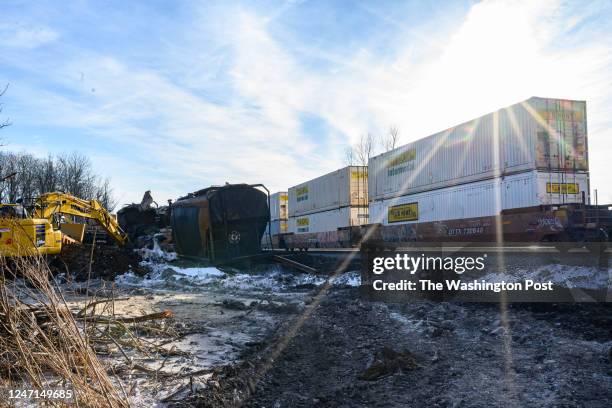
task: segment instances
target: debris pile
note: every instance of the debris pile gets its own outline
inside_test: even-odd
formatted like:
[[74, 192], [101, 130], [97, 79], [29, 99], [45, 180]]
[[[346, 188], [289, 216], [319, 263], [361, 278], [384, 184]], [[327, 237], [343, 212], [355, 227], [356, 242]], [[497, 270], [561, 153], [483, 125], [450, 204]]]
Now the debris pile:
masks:
[[120, 226], [129, 236], [134, 243], [141, 237], [154, 234], [160, 229], [168, 226], [169, 206], [165, 206], [159, 207], [151, 195], [151, 191], [146, 191], [143, 196], [141, 203], [134, 203], [125, 206], [118, 211], [117, 215]]
[[51, 264], [51, 270], [56, 274], [65, 274], [66, 280], [83, 281], [96, 278], [109, 280], [113, 280], [116, 276], [130, 271], [136, 275], [142, 276], [149, 271], [140, 265], [141, 257], [137, 252], [112, 245], [88, 245], [72, 244], [74, 245], [64, 245], [60, 258], [55, 260]]
[[[85, 299], [79, 291], [68, 291], [52, 278], [47, 264], [41, 259], [20, 259], [7, 264], [4, 259], [0, 259], [0, 366], [0, 387], [47, 389], [51, 387], [71, 390], [76, 397], [78, 405], [97, 407], [127, 407], [134, 396], [135, 386], [141, 378], [168, 381], [179, 380], [186, 375], [182, 372], [163, 367], [169, 358], [185, 358], [189, 353], [168, 345], [188, 335], [175, 328], [172, 311], [167, 310], [137, 314], [121, 315], [115, 312], [120, 302], [127, 301], [129, 297], [116, 297], [114, 292], [87, 290]], [[93, 293], [105, 293], [108, 297], [89, 297]]]

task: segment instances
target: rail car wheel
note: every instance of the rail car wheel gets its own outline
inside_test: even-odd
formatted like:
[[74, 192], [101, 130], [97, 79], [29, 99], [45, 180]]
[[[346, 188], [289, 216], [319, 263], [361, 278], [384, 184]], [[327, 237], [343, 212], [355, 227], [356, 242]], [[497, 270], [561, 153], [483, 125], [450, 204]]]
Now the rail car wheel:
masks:
[[556, 244], [555, 242], [555, 247], [561, 254], [565, 254], [569, 253], [570, 249], [574, 247], [575, 246], [570, 243], [564, 242], [557, 242]]
[[568, 254], [569, 250], [573, 248], [578, 247], [577, 243], [571, 242], [571, 238], [565, 234], [559, 235], [549, 235], [542, 238], [540, 242], [547, 243], [552, 243], [557, 250], [562, 254]]

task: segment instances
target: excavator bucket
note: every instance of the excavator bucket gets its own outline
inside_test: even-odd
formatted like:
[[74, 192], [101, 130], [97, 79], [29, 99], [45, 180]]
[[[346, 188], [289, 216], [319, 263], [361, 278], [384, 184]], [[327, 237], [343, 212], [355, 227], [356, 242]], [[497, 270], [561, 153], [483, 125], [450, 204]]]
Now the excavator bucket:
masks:
[[78, 223], [61, 223], [60, 228], [61, 232], [66, 236], [70, 237], [73, 240], [82, 243], [85, 235], [86, 224]]

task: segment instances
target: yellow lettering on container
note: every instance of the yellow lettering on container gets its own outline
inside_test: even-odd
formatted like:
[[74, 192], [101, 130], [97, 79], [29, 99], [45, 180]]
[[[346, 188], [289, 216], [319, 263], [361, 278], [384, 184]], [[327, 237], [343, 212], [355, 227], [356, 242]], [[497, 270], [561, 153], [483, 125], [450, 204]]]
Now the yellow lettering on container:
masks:
[[554, 194], [579, 194], [579, 185], [576, 183], [546, 183], [546, 192]]
[[388, 222], [390, 223], [406, 221], [413, 221], [418, 220], [419, 215], [418, 212], [418, 204], [417, 202], [411, 203], [392, 206], [388, 208]]
[[387, 168], [395, 167], [414, 160], [416, 157], [416, 151], [415, 149], [412, 149], [405, 151], [395, 156], [387, 162]]

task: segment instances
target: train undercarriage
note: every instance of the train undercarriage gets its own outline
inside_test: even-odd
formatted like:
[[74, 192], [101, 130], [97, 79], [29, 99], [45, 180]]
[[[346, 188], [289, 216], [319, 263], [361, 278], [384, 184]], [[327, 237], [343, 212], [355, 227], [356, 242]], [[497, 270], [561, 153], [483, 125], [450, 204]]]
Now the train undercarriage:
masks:
[[426, 243], [470, 243], [488, 245], [544, 244], [554, 246], [563, 252], [573, 248], [585, 247], [592, 251], [600, 251], [609, 245], [612, 234], [612, 205], [593, 205], [569, 204], [567, 205], [541, 206], [507, 210], [502, 211], [498, 216], [493, 216], [453, 220], [382, 225], [379, 223], [343, 228], [331, 231], [296, 234], [292, 233], [278, 234], [272, 238], [272, 247], [290, 250], [307, 250], [311, 248], [343, 248], [356, 247], [365, 242], [371, 245], [382, 247]]

